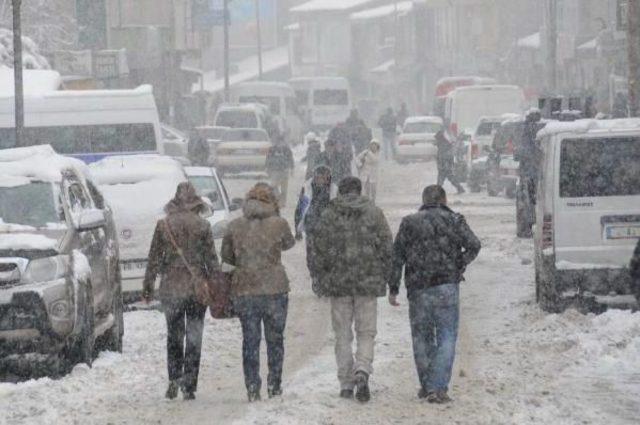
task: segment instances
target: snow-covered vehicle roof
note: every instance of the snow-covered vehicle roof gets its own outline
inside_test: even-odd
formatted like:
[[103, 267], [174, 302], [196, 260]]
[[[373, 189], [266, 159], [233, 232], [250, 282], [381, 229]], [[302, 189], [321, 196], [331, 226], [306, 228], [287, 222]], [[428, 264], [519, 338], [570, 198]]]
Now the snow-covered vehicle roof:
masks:
[[291, 12], [298, 13], [332, 12], [349, 11], [358, 7], [365, 6], [369, 3], [373, 3], [374, 0], [312, 0], [289, 9]]
[[406, 119], [404, 123], [404, 124], [421, 123], [435, 123], [442, 124], [443, 122], [442, 118], [435, 116], [411, 116], [407, 118]]
[[[62, 78], [58, 71], [50, 70], [31, 70], [25, 69], [23, 72], [24, 95], [28, 97], [34, 97], [43, 95], [60, 89], [62, 85]], [[14, 73], [13, 69], [7, 68], [0, 68], [0, 97], [13, 97], [15, 92], [14, 79]]]
[[557, 134], [565, 133], [586, 134], [627, 132], [631, 131], [640, 132], [640, 118], [626, 118], [624, 119], [603, 120], [589, 119], [584, 119], [571, 122], [565, 122], [553, 121], [548, 123], [543, 129], [539, 131], [537, 137], [540, 138]]
[[[87, 166], [81, 161], [77, 159], [64, 156], [57, 154], [50, 145], [38, 145], [40, 146], [25, 147], [0, 150], [0, 161], [1, 165], [0, 176], [0, 186], [7, 184], [15, 185], [20, 184], [24, 184], [29, 180], [34, 180], [54, 182], [60, 182], [65, 171], [72, 170], [80, 177], [84, 178], [88, 172]], [[18, 182], [22, 179], [22, 183]]]
[[146, 181], [161, 180], [174, 180], [179, 181], [184, 180], [184, 171], [182, 165], [175, 159], [160, 155], [151, 154], [147, 155], [132, 155], [112, 156], [93, 163], [89, 167], [92, 176], [95, 182], [100, 185], [133, 184]]

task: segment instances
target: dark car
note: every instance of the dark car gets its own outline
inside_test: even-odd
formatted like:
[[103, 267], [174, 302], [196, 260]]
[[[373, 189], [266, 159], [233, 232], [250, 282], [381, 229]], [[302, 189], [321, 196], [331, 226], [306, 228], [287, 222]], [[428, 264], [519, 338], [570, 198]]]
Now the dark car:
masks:
[[111, 211], [96, 187], [89, 179], [81, 161], [56, 155], [49, 146], [21, 148], [0, 151], [0, 316], [0, 370], [28, 376], [41, 364], [66, 366], [81, 362], [91, 365], [97, 347], [121, 352], [123, 332], [123, 307], [118, 262], [119, 250]]

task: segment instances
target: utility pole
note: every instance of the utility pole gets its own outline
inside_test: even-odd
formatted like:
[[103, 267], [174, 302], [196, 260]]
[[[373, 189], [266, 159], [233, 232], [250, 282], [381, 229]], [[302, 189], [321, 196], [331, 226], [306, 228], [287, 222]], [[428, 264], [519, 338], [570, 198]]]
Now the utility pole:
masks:
[[547, 66], [547, 85], [550, 92], [549, 95], [555, 95], [557, 88], [557, 48], [558, 36], [557, 13], [557, 0], [548, 0], [548, 19], [547, 21], [548, 25], [547, 32], [548, 40], [547, 56], [546, 60]]
[[640, 0], [628, 0], [628, 20], [627, 31], [629, 70], [629, 102], [628, 102], [630, 117], [638, 117], [640, 114], [640, 27]]
[[225, 102], [229, 102], [230, 100], [229, 63], [229, 7], [228, 9], [229, 0], [224, 0], [223, 4], [224, 6], [223, 10], [224, 14], [223, 18], [224, 22], [223, 28], [224, 30], [224, 72], [224, 96]]
[[15, 109], [15, 145], [18, 147], [23, 146], [24, 110], [23, 72], [22, 50], [21, 27], [21, 6], [22, 0], [12, 0], [13, 26], [14, 69], [14, 87]]
[[259, 79], [262, 80], [263, 76], [262, 48], [261, 31], [260, 4], [260, 0], [255, 0], [256, 18], [257, 38], [258, 60], [259, 75]]

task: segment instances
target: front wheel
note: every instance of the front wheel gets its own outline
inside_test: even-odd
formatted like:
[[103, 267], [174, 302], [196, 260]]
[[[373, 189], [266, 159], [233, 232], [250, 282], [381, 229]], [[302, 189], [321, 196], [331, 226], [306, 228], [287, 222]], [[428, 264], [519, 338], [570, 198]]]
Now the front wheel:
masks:
[[94, 355], [95, 343], [95, 335], [94, 337], [95, 323], [92, 292], [89, 285], [80, 287], [78, 299], [78, 311], [81, 316], [79, 319], [80, 328], [71, 345], [67, 357], [72, 366], [79, 363], [84, 363], [91, 367]]

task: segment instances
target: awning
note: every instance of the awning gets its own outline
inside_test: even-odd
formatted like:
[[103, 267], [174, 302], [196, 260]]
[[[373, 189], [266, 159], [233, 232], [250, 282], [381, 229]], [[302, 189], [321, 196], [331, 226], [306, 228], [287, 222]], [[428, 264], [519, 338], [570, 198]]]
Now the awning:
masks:
[[392, 16], [397, 13], [403, 15], [409, 12], [413, 9], [413, 1], [403, 1], [396, 4], [392, 4], [365, 10], [351, 14], [349, 19], [352, 21], [361, 21], [372, 20]]
[[587, 51], [595, 51], [597, 48], [597, 39], [595, 38], [577, 47], [577, 50], [580, 51], [586, 52]]
[[387, 73], [391, 71], [395, 66], [395, 60], [393, 59], [388, 61], [387, 61], [370, 70], [371, 73], [379, 74], [380, 73]]
[[517, 47], [531, 49], [540, 49], [541, 45], [541, 36], [539, 31], [535, 33], [517, 40], [516, 45]]

